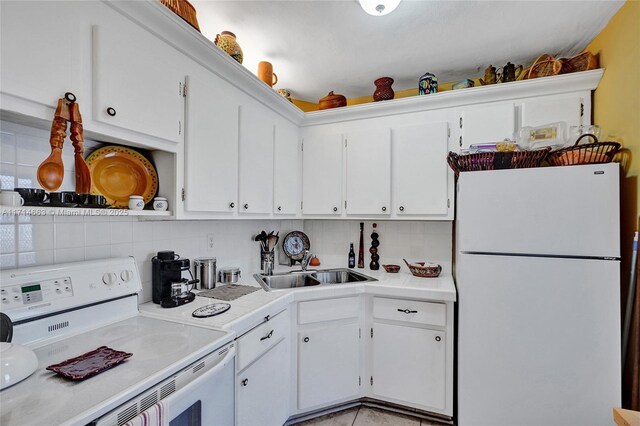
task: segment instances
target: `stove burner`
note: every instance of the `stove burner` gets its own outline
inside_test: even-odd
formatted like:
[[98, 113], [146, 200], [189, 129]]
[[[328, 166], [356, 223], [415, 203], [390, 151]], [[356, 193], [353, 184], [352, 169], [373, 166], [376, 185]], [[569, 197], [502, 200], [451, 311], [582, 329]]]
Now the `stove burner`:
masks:
[[206, 318], [218, 315], [223, 313], [229, 310], [231, 306], [229, 303], [216, 303], [204, 306], [197, 309], [192, 313], [192, 316], [198, 318]]

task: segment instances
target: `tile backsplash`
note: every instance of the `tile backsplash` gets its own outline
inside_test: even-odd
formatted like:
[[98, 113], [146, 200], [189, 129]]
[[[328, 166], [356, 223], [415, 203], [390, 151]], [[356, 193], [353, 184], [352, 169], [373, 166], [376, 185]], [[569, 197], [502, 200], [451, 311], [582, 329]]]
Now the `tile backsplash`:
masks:
[[[359, 235], [359, 220], [231, 220], [175, 221], [149, 221], [130, 216], [18, 216], [0, 214], [0, 268], [16, 268], [120, 256], [135, 256], [143, 283], [142, 302], [151, 300], [151, 258], [160, 250], [172, 250], [185, 258], [217, 257], [217, 267], [240, 266], [246, 280], [260, 268], [259, 247], [252, 237], [262, 230], [280, 232], [281, 240], [290, 230], [304, 230], [310, 238], [312, 251], [325, 266], [347, 266], [349, 243], [353, 242], [357, 256]], [[402, 263], [402, 258], [433, 261], [450, 266], [452, 254], [452, 222], [392, 221], [378, 221], [380, 263]], [[49, 152], [49, 131], [2, 121], [0, 129], [0, 189], [12, 189], [16, 187], [39, 187], [36, 177], [37, 167]], [[64, 150], [65, 176], [61, 190], [74, 190], [73, 149]], [[372, 221], [365, 221], [365, 260], [367, 269], [370, 259], [369, 251]], [[87, 141], [88, 151], [101, 145], [94, 141]], [[208, 235], [213, 235], [214, 245], [212, 249], [207, 248]]]
[[[437, 263], [450, 268], [452, 260], [452, 222], [398, 221], [376, 221], [380, 245], [377, 250], [380, 257], [380, 264], [393, 264], [404, 265], [403, 258], [409, 261], [428, 261]], [[311, 252], [319, 258], [322, 264], [329, 266], [347, 266], [348, 260], [349, 244], [353, 243], [357, 261], [359, 238], [359, 220], [304, 220], [304, 231], [309, 237], [311, 244]], [[369, 269], [372, 225], [375, 221], [364, 221], [364, 240], [365, 268]]]
[[[81, 217], [45, 216], [41, 217], [4, 215], [0, 217], [0, 269], [52, 264], [121, 256], [135, 256], [143, 283], [142, 301], [149, 301], [151, 297], [151, 259], [160, 250], [173, 250], [182, 257], [192, 259], [199, 257], [217, 257], [217, 267], [232, 266], [240, 267], [245, 279], [260, 269], [259, 245], [252, 237], [261, 230], [285, 233], [291, 230], [302, 230], [302, 221], [294, 220], [145, 221], [131, 216], [91, 216]], [[213, 235], [214, 245], [213, 250], [206, 247], [209, 234]]]

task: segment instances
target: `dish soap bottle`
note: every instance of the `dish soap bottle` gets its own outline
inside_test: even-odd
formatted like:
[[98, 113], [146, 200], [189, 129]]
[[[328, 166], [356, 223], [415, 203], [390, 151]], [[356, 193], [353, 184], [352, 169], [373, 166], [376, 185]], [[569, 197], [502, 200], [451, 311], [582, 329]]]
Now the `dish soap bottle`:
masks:
[[353, 243], [350, 243], [350, 250], [348, 254], [348, 267], [350, 268], [354, 268], [355, 266], [355, 255]]
[[371, 236], [372, 241], [370, 251], [371, 255], [370, 270], [379, 270], [380, 266], [379, 262], [378, 248], [379, 244], [379, 235], [376, 230], [377, 224], [373, 222], [373, 230]]

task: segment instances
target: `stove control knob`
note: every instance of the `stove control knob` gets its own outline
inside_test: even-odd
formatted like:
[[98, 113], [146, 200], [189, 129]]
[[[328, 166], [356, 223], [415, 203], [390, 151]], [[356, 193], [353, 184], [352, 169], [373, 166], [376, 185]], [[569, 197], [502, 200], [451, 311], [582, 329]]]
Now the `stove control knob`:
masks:
[[121, 272], [120, 277], [121, 278], [123, 282], [127, 282], [131, 280], [133, 276], [133, 272], [130, 270], [125, 270]]
[[6, 297], [2, 297], [2, 303], [9, 303], [9, 301]]
[[115, 273], [105, 273], [102, 278], [104, 284], [107, 285], [112, 285], [116, 283], [117, 279], [117, 277]]

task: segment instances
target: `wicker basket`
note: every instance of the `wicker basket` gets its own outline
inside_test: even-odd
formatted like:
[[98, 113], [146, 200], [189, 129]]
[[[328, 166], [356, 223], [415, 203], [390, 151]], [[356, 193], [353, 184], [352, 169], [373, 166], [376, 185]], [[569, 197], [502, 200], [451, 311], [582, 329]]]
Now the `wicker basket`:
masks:
[[471, 154], [459, 155], [453, 152], [449, 152], [447, 159], [450, 166], [457, 175], [461, 172], [506, 169], [529, 168], [538, 167], [547, 155], [551, 148], [548, 147], [543, 149], [530, 151], [500, 152], [484, 152]]
[[198, 31], [200, 32], [200, 30], [196, 15], [196, 11], [193, 5], [186, 0], [160, 0], [160, 2], [188, 23]]
[[[574, 146], [562, 149], [552, 152], [548, 155], [547, 160], [552, 166], [563, 166], [605, 163], [611, 162], [615, 154], [620, 148], [620, 144], [616, 142], [599, 142], [594, 134], [584, 134], [578, 138]], [[593, 138], [594, 142], [589, 144], [579, 145], [580, 141], [585, 137], [589, 137]]]
[[415, 264], [411, 264], [404, 259], [403, 259], [405, 263], [410, 270], [413, 275], [417, 277], [435, 278], [439, 276], [441, 272], [442, 268], [440, 265], [434, 266], [424, 266], [424, 262], [419, 262]]

